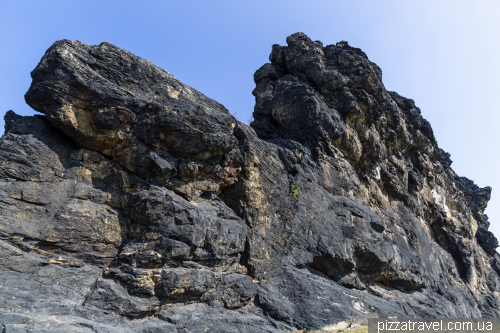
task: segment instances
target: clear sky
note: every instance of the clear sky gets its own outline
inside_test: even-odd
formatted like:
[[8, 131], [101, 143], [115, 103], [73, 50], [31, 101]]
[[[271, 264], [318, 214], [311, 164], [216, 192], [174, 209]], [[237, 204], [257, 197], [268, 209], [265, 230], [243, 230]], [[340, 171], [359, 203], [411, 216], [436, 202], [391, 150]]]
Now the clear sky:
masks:
[[268, 60], [272, 44], [285, 45], [287, 35], [300, 31], [327, 45], [346, 40], [350, 45], [361, 48], [383, 70], [383, 80], [387, 89], [413, 99], [433, 128], [440, 147], [452, 154], [453, 168], [458, 175], [470, 178], [480, 186], [493, 186], [492, 198], [486, 211], [491, 221], [490, 230], [500, 237], [500, 153], [499, 106], [497, 98], [500, 94], [500, 0], [464, 0], [375, 1], [337, 0], [235, 1], [201, 0], [166, 1], [106, 1], [0, 0], [0, 135], [3, 134], [3, 114], [10, 109], [22, 115], [35, 114], [24, 102], [24, 94], [30, 86], [30, 71], [35, 67], [47, 48], [58, 39], [79, 40], [90, 45], [107, 41], [142, 57], [167, 70], [180, 80], [223, 104], [242, 121], [246, 123], [253, 110], [253, 73]]

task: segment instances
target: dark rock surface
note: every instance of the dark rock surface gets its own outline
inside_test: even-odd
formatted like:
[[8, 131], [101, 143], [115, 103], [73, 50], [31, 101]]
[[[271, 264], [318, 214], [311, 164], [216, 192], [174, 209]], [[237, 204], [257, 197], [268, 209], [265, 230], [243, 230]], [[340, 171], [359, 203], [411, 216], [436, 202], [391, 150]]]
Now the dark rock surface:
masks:
[[223, 106], [175, 79], [169, 72], [106, 42], [94, 47], [68, 40], [54, 42], [32, 73], [33, 82], [25, 97], [28, 104], [46, 116], [22, 117], [7, 111], [5, 135], [0, 139], [0, 245], [3, 251], [0, 263], [0, 323], [5, 332], [267, 332], [330, 328], [347, 321], [366, 322], [367, 317], [500, 317], [500, 255], [485, 212], [492, 188], [478, 188], [473, 182], [452, 172], [450, 156], [437, 146], [431, 127], [411, 100], [384, 89], [381, 70], [360, 50], [342, 42], [324, 47], [300, 32], [287, 38], [287, 46], [273, 45], [270, 61], [255, 72], [255, 118], [250, 127], [235, 120]]

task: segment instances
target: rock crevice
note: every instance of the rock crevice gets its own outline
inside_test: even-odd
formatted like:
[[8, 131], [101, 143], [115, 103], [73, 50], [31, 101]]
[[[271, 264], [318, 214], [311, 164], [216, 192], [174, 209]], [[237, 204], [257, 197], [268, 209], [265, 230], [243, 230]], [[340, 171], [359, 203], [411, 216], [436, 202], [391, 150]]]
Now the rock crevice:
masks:
[[158, 331], [277, 332], [281, 330], [320, 329], [348, 320], [364, 323], [368, 317], [499, 317], [500, 269], [497, 240], [490, 231], [485, 209], [492, 191], [452, 172], [450, 155], [439, 148], [431, 127], [412, 100], [384, 89], [381, 70], [360, 50], [343, 41], [327, 47], [300, 32], [287, 37], [287, 46], [273, 45], [269, 61], [254, 73], [255, 118], [249, 126], [237, 121], [226, 108], [147, 61], [106, 42], [92, 47], [77, 41], [55, 41], [32, 73], [33, 82], [25, 96], [27, 104], [45, 116], [22, 117], [9, 110], [5, 117], [5, 134], [0, 140], [0, 242], [5, 258], [0, 264], [0, 324], [38, 332], [48, 327], [61, 331], [87, 332]]

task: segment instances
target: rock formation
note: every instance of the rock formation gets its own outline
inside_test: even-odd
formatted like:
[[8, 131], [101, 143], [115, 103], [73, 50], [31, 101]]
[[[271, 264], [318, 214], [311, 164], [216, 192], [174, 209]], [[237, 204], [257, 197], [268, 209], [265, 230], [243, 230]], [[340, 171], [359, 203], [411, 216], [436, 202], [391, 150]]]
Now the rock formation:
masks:
[[106, 42], [92, 47], [77, 41], [59, 40], [49, 48], [32, 74], [33, 81], [25, 97], [28, 104], [45, 116], [22, 117], [9, 110], [5, 117], [5, 134], [0, 140], [0, 300], [0, 321], [4, 332], [272, 332], [327, 328], [346, 321], [365, 322], [367, 317], [500, 317], [500, 256], [495, 250], [498, 245], [484, 213], [492, 188], [482, 188], [452, 172], [450, 155], [439, 148], [430, 126], [412, 100], [384, 89], [381, 70], [360, 50], [342, 42], [324, 47], [300, 32], [286, 38], [288, 46], [273, 45], [269, 62], [255, 72], [255, 120], [248, 126], [236, 120], [224, 107], [147, 61]]

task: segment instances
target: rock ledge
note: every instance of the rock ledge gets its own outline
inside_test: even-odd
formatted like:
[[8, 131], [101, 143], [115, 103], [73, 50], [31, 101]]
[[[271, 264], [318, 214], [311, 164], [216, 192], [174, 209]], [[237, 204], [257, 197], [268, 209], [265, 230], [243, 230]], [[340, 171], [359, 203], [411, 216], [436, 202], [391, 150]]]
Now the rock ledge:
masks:
[[339, 325], [348, 320], [362, 324], [368, 317], [499, 317], [500, 267], [497, 240], [488, 229], [489, 223], [484, 211], [492, 191], [452, 172], [450, 155], [439, 148], [431, 127], [413, 101], [384, 89], [381, 70], [360, 50], [343, 42], [326, 46], [300, 32], [287, 37], [287, 46], [273, 45], [269, 62], [255, 72], [255, 120], [248, 126], [239, 122], [221, 105], [147, 61], [106, 42], [92, 47], [77, 41], [55, 41], [32, 73], [33, 82], [25, 96], [27, 104], [45, 116], [22, 117], [9, 110], [5, 117], [5, 133], [0, 140], [0, 244], [4, 258], [0, 263], [0, 323], [5, 332], [270, 332], [320, 329]]

